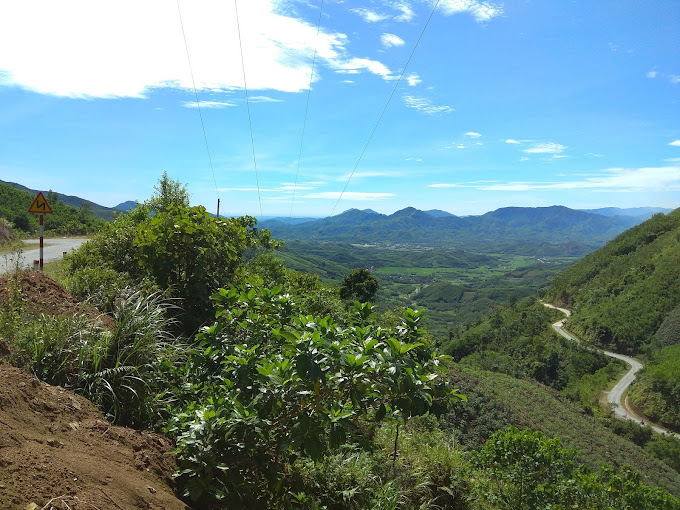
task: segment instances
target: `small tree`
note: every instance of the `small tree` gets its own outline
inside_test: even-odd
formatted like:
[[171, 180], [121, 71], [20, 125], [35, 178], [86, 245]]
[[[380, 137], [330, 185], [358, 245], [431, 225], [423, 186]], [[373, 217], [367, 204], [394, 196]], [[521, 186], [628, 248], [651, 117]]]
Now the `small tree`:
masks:
[[374, 301], [377, 292], [379, 288], [379, 282], [368, 269], [363, 268], [353, 270], [344, 280], [340, 292], [341, 299], [355, 299], [363, 303], [365, 302]]
[[190, 197], [186, 186], [179, 181], [169, 178], [167, 170], [164, 170], [163, 174], [154, 188], [154, 192], [150, 198], [145, 202], [153, 211], [160, 212], [168, 210], [171, 206], [175, 206], [179, 208], [188, 208], [190, 204]]

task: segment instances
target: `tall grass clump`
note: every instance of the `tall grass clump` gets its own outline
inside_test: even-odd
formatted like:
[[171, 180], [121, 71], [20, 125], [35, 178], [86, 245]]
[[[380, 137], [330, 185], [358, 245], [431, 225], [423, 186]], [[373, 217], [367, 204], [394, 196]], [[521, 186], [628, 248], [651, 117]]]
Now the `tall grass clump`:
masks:
[[162, 408], [166, 406], [167, 379], [182, 351], [178, 341], [172, 335], [173, 319], [169, 318], [169, 312], [173, 305], [156, 293], [149, 295], [134, 292], [115, 300], [112, 316], [114, 321], [110, 329], [80, 314], [67, 317], [38, 316], [24, 321], [14, 340], [15, 358], [43, 381], [75, 390], [89, 399], [112, 421], [118, 424], [145, 427], [151, 426], [159, 419]]

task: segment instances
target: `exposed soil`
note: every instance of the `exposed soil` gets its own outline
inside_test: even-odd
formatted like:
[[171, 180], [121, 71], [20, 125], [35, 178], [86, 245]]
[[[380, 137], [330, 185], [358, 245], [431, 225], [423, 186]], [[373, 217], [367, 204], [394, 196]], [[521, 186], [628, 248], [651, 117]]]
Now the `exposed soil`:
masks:
[[174, 458], [166, 453], [174, 446], [168, 439], [154, 433], [113, 426], [102, 419], [100, 414], [88, 400], [62, 388], [46, 385], [20, 369], [0, 363], [0, 509], [23, 509], [33, 503], [40, 509], [118, 509], [184, 510], [186, 506], [173, 495], [171, 476], [175, 468]]
[[[3, 362], [10, 354], [7, 344], [0, 337], [0, 510], [26, 509], [63, 510], [134, 510], [184, 510], [188, 507], [174, 495], [172, 476], [176, 466], [173, 456], [167, 453], [174, 446], [169, 439], [155, 433], [116, 427], [105, 421], [90, 401], [68, 390], [43, 383], [28, 373]], [[111, 319], [92, 308], [83, 305], [55, 282], [40, 272], [24, 272], [19, 274], [23, 306], [29, 313], [64, 316], [82, 312], [94, 320], [103, 320], [105, 325], [112, 324]], [[8, 298], [7, 288], [15, 275], [0, 277], [0, 307], [6, 306]]]
[[9, 227], [2, 222], [0, 222], [0, 246], [8, 242], [10, 242], [16, 239], [15, 235], [10, 227]]
[[[112, 319], [108, 316], [89, 306], [84, 305], [51, 278], [38, 271], [24, 271], [19, 274], [19, 284], [21, 288], [21, 298], [27, 311], [36, 315], [42, 314], [62, 317], [71, 316], [77, 313], [84, 313], [93, 320], [100, 319], [105, 326], [112, 326]], [[15, 276], [11, 274], [0, 277], [0, 307], [6, 306], [9, 298], [8, 293], [12, 287]]]

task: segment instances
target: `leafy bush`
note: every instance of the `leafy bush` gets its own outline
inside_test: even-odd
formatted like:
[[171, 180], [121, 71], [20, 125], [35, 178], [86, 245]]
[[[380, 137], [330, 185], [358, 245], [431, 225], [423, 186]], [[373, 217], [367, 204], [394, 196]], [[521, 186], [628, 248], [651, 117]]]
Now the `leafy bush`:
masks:
[[406, 310], [400, 326], [391, 330], [370, 324], [372, 306], [356, 303], [352, 328], [340, 328], [330, 317], [294, 316], [292, 298], [281, 294], [281, 288], [265, 289], [253, 282], [247, 289], [222, 289], [213, 296], [218, 321], [197, 336], [199, 346], [192, 354], [186, 368], [186, 392], [181, 396], [186, 405], [167, 430], [176, 437], [179, 468], [178, 476], [185, 494], [193, 500], [205, 498], [237, 498], [246, 506], [267, 506], [270, 498], [283, 498], [281, 486], [289, 464], [297, 457], [318, 459], [354, 438], [372, 434], [375, 423], [388, 419], [402, 422], [459, 397], [444, 383], [438, 382], [438, 372], [443, 369], [442, 358], [421, 341], [420, 313]]

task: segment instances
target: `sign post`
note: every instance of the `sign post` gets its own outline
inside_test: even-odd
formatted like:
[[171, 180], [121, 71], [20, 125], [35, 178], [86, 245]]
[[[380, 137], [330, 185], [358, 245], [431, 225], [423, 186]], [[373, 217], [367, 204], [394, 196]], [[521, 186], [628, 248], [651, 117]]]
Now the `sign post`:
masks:
[[44, 246], [44, 214], [52, 214], [52, 210], [42, 193], [43, 192], [39, 192], [28, 211], [30, 213], [39, 214], [40, 234], [40, 259], [39, 263], [40, 271], [43, 272], [44, 260], [43, 256]]

